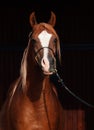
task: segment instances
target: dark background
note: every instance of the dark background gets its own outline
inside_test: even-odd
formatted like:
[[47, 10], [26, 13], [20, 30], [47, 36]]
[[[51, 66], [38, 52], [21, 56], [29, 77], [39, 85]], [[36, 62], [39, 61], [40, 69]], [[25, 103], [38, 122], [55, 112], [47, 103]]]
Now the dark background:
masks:
[[[94, 92], [94, 12], [93, 1], [83, 1], [85, 0], [80, 1], [76, 0], [76, 1], [71, 0], [71, 1], [67, 0], [61, 1], [63, 0], [52, 1], [48, 0], [48, 1], [29, 0], [25, 1], [19, 1], [2, 1], [2, 3], [0, 3], [0, 94], [1, 106], [6, 98], [6, 94], [11, 83], [19, 76], [20, 68], [20, 64], [22, 57], [23, 52], [28, 42], [28, 35], [31, 30], [31, 28], [29, 22], [29, 17], [31, 12], [35, 11], [38, 23], [39, 22], [46, 22], [49, 20], [51, 11], [53, 11], [56, 15], [57, 19], [55, 28], [60, 38], [62, 58], [62, 73], [65, 84], [74, 92], [86, 101], [92, 104], [94, 104], [94, 98], [93, 100]], [[85, 110], [86, 122], [86, 130], [92, 130], [94, 129], [93, 122], [94, 110], [82, 104], [71, 96], [70, 94], [63, 90], [63, 91], [60, 95], [61, 100], [62, 104], [64, 104], [65, 109], [76, 109], [80, 108]]]
[[[94, 31], [94, 10], [92, 1], [83, 1], [85, 0], [79, 1], [75, 1], [71, 0], [71, 1], [66, 0], [62, 1], [59, 0], [54, 2], [55, 1], [35, 1], [37, 0], [29, 1], [31, 0], [27, 1], [3, 1], [3, 3], [0, 3], [0, 45], [13, 45], [13, 44], [17, 45], [22, 45], [27, 43], [27, 40], [28, 34], [30, 30], [29, 20], [29, 16], [32, 11], [35, 11], [37, 16], [37, 20], [40, 22], [41, 21], [48, 21], [50, 17], [50, 11], [56, 12], [55, 13], [57, 17], [56, 29], [60, 37], [62, 43], [68, 43], [68, 44], [72, 43], [76, 44], [80, 42], [81, 43], [93, 43], [94, 39], [93, 37]], [[6, 29], [6, 34], [5, 32]]]

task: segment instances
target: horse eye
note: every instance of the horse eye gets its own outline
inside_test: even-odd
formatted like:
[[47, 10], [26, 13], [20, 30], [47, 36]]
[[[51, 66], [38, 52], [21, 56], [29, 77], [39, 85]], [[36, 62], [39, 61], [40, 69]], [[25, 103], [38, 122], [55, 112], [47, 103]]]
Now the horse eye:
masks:
[[54, 41], [55, 45], [57, 43], [57, 39], [55, 37]]
[[36, 43], [36, 40], [35, 39], [31, 39], [31, 43], [34, 44]]

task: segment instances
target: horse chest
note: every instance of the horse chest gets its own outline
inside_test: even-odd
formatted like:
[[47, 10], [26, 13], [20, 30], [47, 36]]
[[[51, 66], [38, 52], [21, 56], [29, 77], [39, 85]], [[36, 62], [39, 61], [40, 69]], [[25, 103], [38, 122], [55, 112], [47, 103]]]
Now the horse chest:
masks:
[[[17, 128], [17, 130], [45, 130], [43, 129], [48, 130], [56, 130], [59, 118], [58, 109], [59, 109], [55, 103], [51, 101], [45, 100], [47, 101], [42, 100], [44, 101], [39, 101], [35, 103], [31, 103], [31, 102], [27, 100], [23, 100], [23, 103], [19, 101], [20, 102], [15, 101], [18, 103], [18, 104], [13, 105], [11, 112], [12, 110], [11, 116], [13, 124], [14, 125], [12, 126]], [[19, 105], [19, 109], [18, 107], [15, 107]], [[50, 105], [49, 107], [47, 106]]]

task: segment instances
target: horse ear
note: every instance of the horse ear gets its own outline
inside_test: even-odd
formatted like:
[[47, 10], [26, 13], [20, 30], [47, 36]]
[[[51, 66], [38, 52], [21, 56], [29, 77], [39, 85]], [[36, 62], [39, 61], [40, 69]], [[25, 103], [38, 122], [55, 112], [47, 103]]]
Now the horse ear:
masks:
[[56, 23], [56, 14], [55, 16], [54, 12], [51, 11], [51, 17], [48, 23], [54, 27]]
[[37, 24], [36, 17], [35, 16], [35, 12], [32, 12], [30, 16], [30, 24], [32, 28], [35, 24]]

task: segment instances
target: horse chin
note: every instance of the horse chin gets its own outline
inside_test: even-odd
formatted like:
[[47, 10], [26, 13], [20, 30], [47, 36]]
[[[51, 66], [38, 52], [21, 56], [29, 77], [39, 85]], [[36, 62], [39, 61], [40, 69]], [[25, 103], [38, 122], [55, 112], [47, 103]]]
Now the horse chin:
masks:
[[53, 69], [55, 68], [48, 70], [44, 70], [46, 69], [42, 68], [43, 74], [46, 75], [50, 75], [54, 74], [56, 69]]
[[43, 74], [46, 75], [52, 75], [53, 73], [54, 72], [43, 71]]

